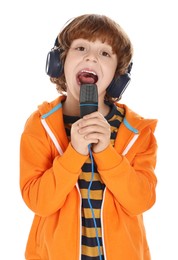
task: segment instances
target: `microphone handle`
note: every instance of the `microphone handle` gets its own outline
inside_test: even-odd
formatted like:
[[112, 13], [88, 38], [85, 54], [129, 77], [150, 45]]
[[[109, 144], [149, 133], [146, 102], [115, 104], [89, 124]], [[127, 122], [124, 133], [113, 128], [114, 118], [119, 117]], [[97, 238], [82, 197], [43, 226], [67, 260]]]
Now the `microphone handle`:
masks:
[[86, 115], [94, 112], [98, 110], [98, 103], [96, 102], [83, 102], [85, 103], [80, 103], [80, 113], [81, 117], [85, 116]]

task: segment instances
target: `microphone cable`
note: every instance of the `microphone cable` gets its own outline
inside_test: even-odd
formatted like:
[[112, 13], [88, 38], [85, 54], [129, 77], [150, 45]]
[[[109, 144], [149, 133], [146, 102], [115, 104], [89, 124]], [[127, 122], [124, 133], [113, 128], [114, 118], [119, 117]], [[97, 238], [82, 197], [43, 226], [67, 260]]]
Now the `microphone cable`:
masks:
[[90, 196], [91, 187], [93, 182], [94, 176], [94, 161], [91, 149], [91, 144], [88, 145], [89, 151], [89, 152], [91, 163], [91, 174], [92, 172], [91, 178], [88, 189], [88, 203], [91, 211], [94, 224], [95, 231], [97, 243], [98, 250], [99, 256], [99, 260], [102, 260], [102, 256], [100, 247], [101, 247], [99, 239], [98, 229], [96, 221], [94, 212], [91, 201]]

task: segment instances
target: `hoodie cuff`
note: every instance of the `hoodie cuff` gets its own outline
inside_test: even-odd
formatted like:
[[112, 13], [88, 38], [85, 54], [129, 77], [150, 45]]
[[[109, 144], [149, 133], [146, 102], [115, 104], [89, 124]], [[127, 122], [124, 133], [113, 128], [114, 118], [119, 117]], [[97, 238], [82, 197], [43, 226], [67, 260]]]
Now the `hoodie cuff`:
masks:
[[106, 149], [101, 152], [97, 153], [93, 153], [93, 156], [95, 161], [97, 165], [99, 170], [103, 171], [104, 170], [108, 170], [113, 168], [119, 165], [122, 160], [122, 156], [119, 154], [117, 152], [114, 147], [110, 144]]
[[67, 148], [63, 154], [63, 155], [57, 158], [58, 162], [60, 162], [61, 166], [66, 170], [72, 173], [79, 173], [81, 170], [81, 168], [85, 162], [88, 158], [88, 155], [83, 155], [79, 153], [74, 149], [70, 143], [69, 144]]

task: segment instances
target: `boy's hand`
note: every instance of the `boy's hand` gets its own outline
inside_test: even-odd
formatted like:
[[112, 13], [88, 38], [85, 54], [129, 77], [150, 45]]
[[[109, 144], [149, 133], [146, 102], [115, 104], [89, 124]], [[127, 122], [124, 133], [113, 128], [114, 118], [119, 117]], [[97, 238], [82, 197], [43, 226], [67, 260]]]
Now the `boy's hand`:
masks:
[[81, 119], [80, 119], [72, 125], [71, 132], [71, 143], [75, 150], [80, 153], [84, 155], [87, 155], [89, 151], [88, 150], [88, 145], [92, 143], [92, 148], [93, 152], [97, 153], [103, 151], [110, 143], [110, 126], [102, 114], [97, 111], [97, 112], [92, 113], [85, 116]]

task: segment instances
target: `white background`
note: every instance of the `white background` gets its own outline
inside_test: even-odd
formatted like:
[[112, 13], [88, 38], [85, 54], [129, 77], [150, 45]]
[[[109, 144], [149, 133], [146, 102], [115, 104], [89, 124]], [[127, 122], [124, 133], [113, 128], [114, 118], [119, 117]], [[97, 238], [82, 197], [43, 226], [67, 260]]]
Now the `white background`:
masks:
[[51, 84], [45, 72], [46, 55], [51, 48], [58, 33], [68, 19], [84, 13], [96, 13], [108, 15], [119, 23], [125, 30], [133, 43], [135, 51], [132, 73], [132, 80], [122, 99], [122, 103], [126, 104], [144, 117], [156, 118], [159, 120], [156, 132], [159, 147], [156, 173], [158, 178], [157, 195], [157, 200], [153, 208], [144, 214], [146, 230], [152, 256], [152, 260], [178, 260], [178, 242], [177, 238], [178, 226], [178, 215], [177, 211], [178, 205], [177, 164], [178, 160], [177, 151], [178, 139], [176, 134], [178, 126], [177, 121], [177, 74], [178, 42], [177, 31], [178, 18], [176, 1], [152, 0], [147, 1], [141, 0], [121, 0], [59, 1], [52, 0], [46, 1], [7, 0], [1, 1], [0, 8], [0, 117], [1, 122], [0, 129], [0, 160], [1, 164], [0, 179], [0, 236], [1, 242], [0, 259], [9, 260], [24, 260], [24, 251], [33, 215], [22, 200], [19, 187], [19, 143], [24, 124], [28, 116], [45, 100], [50, 101], [58, 96], [55, 85]]

